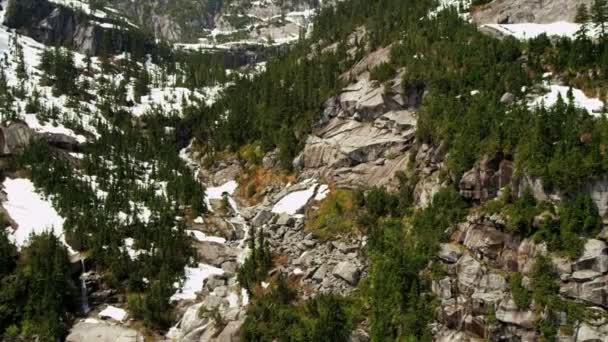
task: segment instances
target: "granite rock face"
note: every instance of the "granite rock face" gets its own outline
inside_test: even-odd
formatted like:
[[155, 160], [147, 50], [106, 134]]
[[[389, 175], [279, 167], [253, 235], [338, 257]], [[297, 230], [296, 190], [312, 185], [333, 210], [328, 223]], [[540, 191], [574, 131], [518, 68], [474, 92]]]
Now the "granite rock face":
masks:
[[536, 23], [549, 23], [559, 21], [565, 21], [574, 22], [577, 7], [581, 4], [586, 4], [589, 9], [593, 1], [591, 0], [495, 0], [487, 4], [472, 12], [472, 16], [475, 22], [479, 24], [494, 24], [499, 23], [503, 24], [512, 23], [525, 23], [529, 22]]

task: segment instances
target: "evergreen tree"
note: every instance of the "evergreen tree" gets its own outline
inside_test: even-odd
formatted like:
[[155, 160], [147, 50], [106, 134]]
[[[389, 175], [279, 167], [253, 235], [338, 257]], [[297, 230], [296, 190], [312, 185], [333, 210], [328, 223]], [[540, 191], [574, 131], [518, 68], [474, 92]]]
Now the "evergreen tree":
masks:
[[591, 10], [592, 19], [595, 26], [599, 33], [600, 40], [606, 40], [606, 23], [608, 20], [608, 4], [607, 0], [594, 0]]
[[145, 65], [144, 66], [138, 75], [135, 81], [134, 88], [134, 96], [137, 103], [141, 103], [141, 97], [145, 96], [149, 94], [150, 90], [149, 91], [150, 78], [149, 74]]
[[588, 25], [590, 18], [588, 10], [586, 5], [584, 3], [578, 6], [575, 18], [575, 22], [581, 25], [579, 29], [576, 34], [577, 39], [581, 40], [586, 39], [589, 31]]

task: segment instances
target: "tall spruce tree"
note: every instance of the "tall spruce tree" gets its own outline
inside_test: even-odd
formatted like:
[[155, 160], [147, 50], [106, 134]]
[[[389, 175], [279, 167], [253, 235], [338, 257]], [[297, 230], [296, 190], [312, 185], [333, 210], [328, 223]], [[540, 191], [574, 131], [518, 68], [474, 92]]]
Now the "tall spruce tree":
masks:
[[594, 0], [591, 10], [592, 17], [595, 28], [599, 31], [599, 36], [602, 41], [606, 39], [606, 23], [608, 20], [608, 4], [607, 0]]

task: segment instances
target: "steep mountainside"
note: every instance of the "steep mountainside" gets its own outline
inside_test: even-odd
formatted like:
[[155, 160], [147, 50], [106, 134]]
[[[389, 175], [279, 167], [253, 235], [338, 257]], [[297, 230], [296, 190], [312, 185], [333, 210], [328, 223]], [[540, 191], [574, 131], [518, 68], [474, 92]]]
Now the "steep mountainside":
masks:
[[0, 219], [6, 229], [0, 230], [0, 339], [8, 341], [168, 341], [201, 342], [250, 341], [590, 341], [608, 341], [608, 126], [606, 102], [608, 91], [608, 4], [603, 0], [573, 2], [555, 1], [348, 0], [338, 1], [152, 0], [6, 0], [0, 10]]
[[263, 43], [270, 39], [274, 42], [297, 38], [302, 29], [307, 30], [310, 19], [310, 12], [320, 7], [320, 2], [316, 0], [294, 0], [284, 1], [270, 0], [262, 1], [240, 0], [183, 0], [169, 1], [163, 0], [145, 1], [105, 0], [101, 2], [121, 10], [121, 11], [154, 34], [155, 37], [175, 42], [192, 43], [203, 37], [210, 44], [244, 40]]

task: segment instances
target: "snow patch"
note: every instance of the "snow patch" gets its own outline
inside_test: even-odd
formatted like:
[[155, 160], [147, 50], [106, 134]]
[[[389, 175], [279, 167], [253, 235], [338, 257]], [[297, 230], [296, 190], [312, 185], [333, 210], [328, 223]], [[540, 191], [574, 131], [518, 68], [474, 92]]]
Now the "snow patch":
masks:
[[11, 236], [14, 244], [20, 249], [27, 244], [31, 234], [40, 234], [52, 230], [55, 235], [61, 240], [68, 249], [71, 254], [75, 253], [65, 241], [63, 229], [64, 220], [53, 207], [51, 202], [36, 192], [34, 185], [29, 179], [16, 179], [6, 178], [3, 184], [4, 190], [7, 194], [7, 200], [3, 205], [11, 218], [17, 223], [18, 227]]
[[[488, 24], [481, 26], [492, 29], [501, 33], [502, 34], [512, 36], [518, 39], [523, 40], [536, 38], [540, 35], [545, 34], [549, 36], [570, 37], [570, 38], [574, 37], [581, 26], [580, 24], [562, 21], [558, 22], [548, 23], [541, 24], [537, 23], [500, 24]], [[595, 33], [590, 29], [589, 35], [595, 35]]]
[[[549, 85], [549, 92], [546, 94], [536, 99], [529, 103], [530, 108], [538, 108], [544, 105], [546, 107], [552, 107], [557, 103], [559, 96], [566, 102], [568, 101], [568, 93], [570, 88], [566, 86], [554, 85]], [[602, 112], [605, 104], [600, 100], [596, 98], [590, 98], [585, 95], [582, 90], [576, 88], [572, 88], [572, 94], [574, 98], [574, 106], [587, 110], [590, 114], [595, 115]]]
[[102, 318], [107, 318], [115, 320], [121, 322], [125, 320], [127, 316], [127, 312], [123, 309], [108, 305], [104, 310], [100, 312], [98, 316]]
[[319, 185], [312, 179], [307, 179], [300, 184], [311, 184], [306, 190], [295, 191], [290, 193], [281, 198], [273, 207], [271, 211], [274, 213], [280, 214], [284, 213], [290, 215], [294, 215], [308, 203], [310, 199], [314, 197], [315, 200], [321, 200], [325, 198], [329, 191], [327, 185]]
[[192, 300], [196, 299], [196, 293], [202, 290], [204, 281], [212, 275], [220, 275], [224, 273], [222, 269], [200, 263], [198, 267], [193, 268], [189, 267], [185, 267], [185, 273], [186, 279], [182, 288], [175, 293], [171, 298], [172, 301], [187, 300]]
[[186, 230], [186, 233], [190, 235], [200, 242], [213, 242], [221, 244], [224, 244], [226, 241], [226, 239], [221, 237], [212, 236], [208, 236], [202, 232], [201, 231], [193, 230]]

